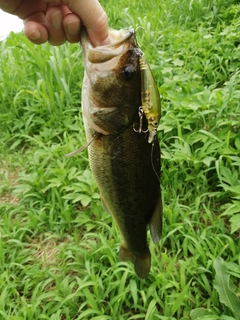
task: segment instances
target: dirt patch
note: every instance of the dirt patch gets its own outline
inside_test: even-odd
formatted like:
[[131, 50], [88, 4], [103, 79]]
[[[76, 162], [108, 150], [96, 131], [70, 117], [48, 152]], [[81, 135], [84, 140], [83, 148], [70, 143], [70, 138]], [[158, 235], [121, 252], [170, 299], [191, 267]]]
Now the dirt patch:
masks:
[[17, 198], [18, 197], [9, 192], [3, 192], [1, 193], [0, 194], [0, 204], [6, 203], [16, 205], [19, 203], [19, 199]]
[[60, 252], [59, 247], [62, 243], [67, 244], [65, 243], [69, 243], [69, 239], [65, 238], [61, 240], [54, 238], [46, 238], [42, 240], [38, 239], [33, 240], [32, 244], [37, 247], [36, 251], [34, 255], [42, 264], [42, 268], [55, 265], [59, 263], [58, 258], [59, 250]]
[[36, 253], [34, 254], [37, 259], [41, 261], [43, 269], [44, 267], [51, 265], [55, 265], [56, 263], [56, 257], [57, 257], [59, 253], [59, 249], [57, 248], [57, 244], [55, 240], [53, 239], [51, 239], [47, 241], [45, 240], [39, 243], [38, 242], [38, 247]]
[[19, 175], [19, 170], [14, 170], [5, 165], [1, 165], [0, 170], [0, 204], [7, 203], [11, 204], [16, 205], [20, 202], [17, 196], [12, 193], [12, 187], [13, 187], [17, 184], [17, 180]]

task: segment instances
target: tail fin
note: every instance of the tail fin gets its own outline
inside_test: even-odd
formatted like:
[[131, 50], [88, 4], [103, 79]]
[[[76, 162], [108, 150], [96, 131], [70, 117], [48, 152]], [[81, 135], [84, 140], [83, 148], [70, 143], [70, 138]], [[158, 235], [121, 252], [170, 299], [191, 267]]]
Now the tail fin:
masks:
[[134, 265], [135, 271], [138, 276], [141, 279], [146, 279], [150, 271], [151, 265], [151, 255], [149, 250], [148, 253], [140, 256], [136, 256], [136, 259]]
[[137, 255], [137, 256], [131, 253], [127, 248], [122, 245], [119, 252], [119, 257], [121, 261], [130, 261], [134, 264], [134, 268], [137, 275], [140, 279], [144, 279], [147, 278], [148, 275], [150, 270], [151, 264], [151, 255], [149, 249], [147, 250], [149, 251], [144, 254], [140, 255]]

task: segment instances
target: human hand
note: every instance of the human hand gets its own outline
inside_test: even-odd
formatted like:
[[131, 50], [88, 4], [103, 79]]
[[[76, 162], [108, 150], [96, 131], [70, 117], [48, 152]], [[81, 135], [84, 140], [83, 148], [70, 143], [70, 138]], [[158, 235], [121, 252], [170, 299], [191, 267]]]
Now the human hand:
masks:
[[91, 42], [94, 46], [106, 44], [110, 42], [108, 35], [108, 31], [107, 16], [103, 9], [97, 0], [16, 0], [0, 0], [0, 8], [4, 11], [16, 15], [24, 21], [24, 32], [27, 38], [32, 42], [36, 44], [41, 44], [48, 41], [51, 45], [60, 45], [67, 41], [71, 43], [80, 42], [80, 30], [81, 24], [84, 24], [87, 30]]

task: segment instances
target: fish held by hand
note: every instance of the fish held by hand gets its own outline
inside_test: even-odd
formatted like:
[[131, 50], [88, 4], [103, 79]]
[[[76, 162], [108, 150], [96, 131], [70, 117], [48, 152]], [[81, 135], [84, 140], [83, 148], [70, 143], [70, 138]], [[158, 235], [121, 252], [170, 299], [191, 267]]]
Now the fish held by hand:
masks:
[[110, 213], [117, 224], [123, 239], [119, 254], [120, 259], [124, 261], [129, 260], [134, 264], [136, 274], [142, 279], [148, 276], [151, 265], [151, 255], [148, 247], [147, 232], [147, 226], [150, 225], [150, 231], [154, 244], [159, 241], [162, 229], [162, 205], [160, 185], [160, 150], [157, 138], [157, 128], [160, 117], [160, 100], [158, 90], [149, 67], [138, 44], [134, 30], [108, 30], [113, 43], [105, 46], [93, 47], [88, 38], [86, 30], [82, 27], [81, 36], [81, 42], [85, 71], [82, 92], [82, 109], [87, 141], [91, 141], [88, 147], [90, 165], [95, 179], [99, 188], [104, 209]]

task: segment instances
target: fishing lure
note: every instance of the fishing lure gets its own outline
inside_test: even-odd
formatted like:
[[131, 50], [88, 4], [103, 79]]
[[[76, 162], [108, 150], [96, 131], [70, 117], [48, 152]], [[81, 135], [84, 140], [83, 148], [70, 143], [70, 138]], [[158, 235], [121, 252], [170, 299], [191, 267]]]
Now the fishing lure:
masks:
[[141, 101], [142, 105], [141, 107], [147, 120], [149, 133], [148, 142], [152, 143], [157, 133], [158, 124], [161, 116], [161, 105], [160, 98], [157, 86], [148, 63], [142, 54], [139, 58], [140, 69], [141, 79]]

